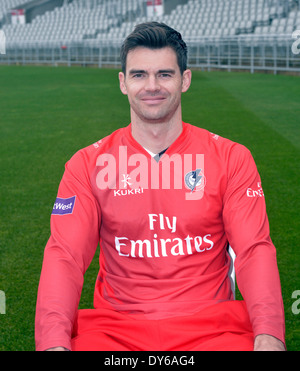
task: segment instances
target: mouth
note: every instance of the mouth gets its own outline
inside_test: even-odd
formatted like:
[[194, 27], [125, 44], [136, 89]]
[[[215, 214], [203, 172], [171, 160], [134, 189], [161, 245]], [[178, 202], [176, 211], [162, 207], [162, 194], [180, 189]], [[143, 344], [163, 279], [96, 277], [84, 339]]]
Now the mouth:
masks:
[[159, 104], [159, 103], [163, 102], [166, 98], [162, 96], [148, 96], [141, 99], [144, 103], [151, 105]]

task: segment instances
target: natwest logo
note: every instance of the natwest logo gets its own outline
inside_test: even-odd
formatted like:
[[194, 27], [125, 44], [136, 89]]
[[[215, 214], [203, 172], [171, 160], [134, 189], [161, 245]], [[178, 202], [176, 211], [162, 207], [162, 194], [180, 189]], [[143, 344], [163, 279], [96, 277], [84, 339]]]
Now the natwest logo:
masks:
[[73, 212], [76, 196], [72, 196], [74, 197], [66, 198], [61, 198], [57, 197], [55, 202], [53, 206], [52, 215], [65, 215], [72, 214]]

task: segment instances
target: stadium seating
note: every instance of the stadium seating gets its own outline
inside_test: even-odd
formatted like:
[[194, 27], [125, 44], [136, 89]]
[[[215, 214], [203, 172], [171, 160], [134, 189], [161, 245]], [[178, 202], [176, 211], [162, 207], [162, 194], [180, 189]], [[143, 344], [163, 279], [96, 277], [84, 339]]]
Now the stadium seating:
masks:
[[[263, 34], [290, 34], [300, 25], [300, 10], [296, 0], [279, 1], [275, 0], [190, 0], [184, 4], [179, 5], [169, 13], [159, 17], [155, 16], [150, 18], [162, 21], [179, 30], [187, 40], [195, 38], [229, 36], [251, 34], [259, 36]], [[45, 43], [54, 41], [65, 42], [88, 40], [99, 42], [103, 40], [122, 39], [133, 29], [135, 24], [148, 20], [145, 13], [144, 0], [93, 0], [88, 7], [89, 2], [82, 0], [73, 0], [73, 1], [37, 17], [30, 24], [20, 25], [7, 25], [3, 27], [8, 41], [19, 42], [34, 42]], [[0, 7], [3, 11], [20, 4], [23, 0], [3, 0]]]
[[125, 18], [135, 17], [144, 0], [114, 0], [113, 7], [107, 0], [98, 1], [98, 6], [89, 7], [87, 2], [80, 0], [74, 0], [74, 1], [62, 7], [58, 7], [54, 10], [37, 17], [30, 23], [25, 25], [13, 25], [3, 26], [8, 40], [15, 41], [40, 42], [57, 41], [78, 41], [90, 38], [95, 38], [99, 34], [105, 34], [105, 38], [110, 35], [118, 36], [116, 32], [109, 33], [111, 29], [123, 22]]
[[[283, 7], [269, 7], [266, 1], [262, 0], [237, 0], [229, 1], [207, 0], [197, 1], [193, 0], [189, 0], [189, 2], [173, 12], [168, 19], [170, 24], [178, 27], [184, 36], [228, 36], [242, 34], [254, 33], [257, 27], [265, 27], [261, 30], [267, 34], [271, 32], [291, 33], [291, 31], [295, 26], [295, 18], [288, 23], [282, 23], [282, 28], [271, 29], [272, 21], [278, 20], [286, 16]], [[297, 11], [294, 11], [296, 17]], [[286, 18], [281, 19], [286, 20]]]

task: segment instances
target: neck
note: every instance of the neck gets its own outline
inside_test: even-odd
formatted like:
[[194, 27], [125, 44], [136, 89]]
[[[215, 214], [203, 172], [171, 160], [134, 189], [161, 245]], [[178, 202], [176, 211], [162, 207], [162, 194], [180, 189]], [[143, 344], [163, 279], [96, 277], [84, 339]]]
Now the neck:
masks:
[[157, 123], [141, 122], [143, 121], [132, 120], [131, 124], [132, 136], [140, 145], [154, 153], [158, 153], [169, 147], [180, 135], [182, 131], [182, 120], [170, 121], [161, 123], [155, 122]]

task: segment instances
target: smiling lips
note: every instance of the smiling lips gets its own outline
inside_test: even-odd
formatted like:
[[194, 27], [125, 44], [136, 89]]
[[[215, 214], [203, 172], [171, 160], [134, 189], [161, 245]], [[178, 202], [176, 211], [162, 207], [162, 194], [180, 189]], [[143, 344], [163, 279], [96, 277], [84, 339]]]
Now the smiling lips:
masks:
[[166, 99], [164, 96], [158, 95], [156, 96], [146, 96], [141, 98], [141, 102], [142, 101], [146, 103], [151, 105], [152, 104], [158, 104], [162, 102], [162, 101]]

